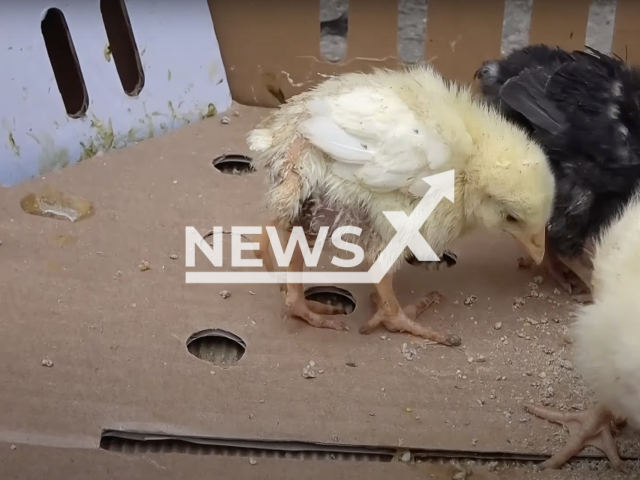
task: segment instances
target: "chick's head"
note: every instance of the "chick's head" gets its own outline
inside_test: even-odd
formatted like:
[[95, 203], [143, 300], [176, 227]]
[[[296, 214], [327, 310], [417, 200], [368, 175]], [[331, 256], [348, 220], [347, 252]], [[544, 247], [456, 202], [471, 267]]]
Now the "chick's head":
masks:
[[478, 156], [467, 171], [470, 190], [470, 203], [471, 213], [479, 223], [492, 230], [507, 232], [517, 239], [525, 248], [537, 263], [541, 264], [545, 251], [546, 227], [552, 213], [555, 189], [555, 181], [547, 159], [541, 147], [529, 139], [523, 132], [507, 127], [508, 131], [505, 135], [486, 139], [480, 147]]

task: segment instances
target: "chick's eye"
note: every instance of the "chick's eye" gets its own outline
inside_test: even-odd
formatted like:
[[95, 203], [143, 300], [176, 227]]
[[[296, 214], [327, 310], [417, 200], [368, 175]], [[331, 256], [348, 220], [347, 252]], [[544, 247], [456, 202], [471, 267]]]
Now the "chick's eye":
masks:
[[519, 220], [517, 218], [510, 214], [507, 214], [506, 217], [506, 221], [510, 223], [515, 223]]

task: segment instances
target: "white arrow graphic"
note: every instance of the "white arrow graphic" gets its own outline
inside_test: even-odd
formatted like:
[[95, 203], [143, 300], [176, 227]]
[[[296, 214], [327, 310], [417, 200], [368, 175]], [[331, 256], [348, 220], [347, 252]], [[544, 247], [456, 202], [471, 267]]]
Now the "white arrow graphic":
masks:
[[408, 246], [419, 261], [440, 261], [437, 256], [420, 233], [420, 230], [443, 197], [454, 203], [454, 169], [445, 172], [422, 178], [431, 187], [409, 216], [400, 211], [391, 211], [383, 212], [397, 232], [371, 268], [366, 272], [289, 272], [285, 271], [271, 272], [186, 272], [186, 283], [266, 284], [295, 283], [326, 284], [356, 284], [379, 283]]

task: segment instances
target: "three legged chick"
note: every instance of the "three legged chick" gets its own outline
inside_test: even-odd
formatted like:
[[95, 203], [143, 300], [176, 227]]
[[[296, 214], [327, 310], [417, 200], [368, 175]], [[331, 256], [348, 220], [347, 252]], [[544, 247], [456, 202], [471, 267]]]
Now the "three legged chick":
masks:
[[[478, 227], [507, 232], [520, 241], [538, 263], [543, 259], [545, 246], [544, 228], [550, 217], [554, 192], [554, 179], [544, 152], [523, 130], [505, 120], [497, 111], [474, 99], [469, 90], [447, 82], [428, 65], [399, 71], [376, 71], [370, 74], [352, 73], [328, 79], [311, 90], [294, 97], [269, 115], [249, 134], [248, 141], [257, 165], [268, 172], [270, 187], [267, 197], [267, 206], [274, 224], [284, 233], [300, 227], [307, 239], [315, 239], [325, 227], [327, 239], [344, 225], [359, 228], [359, 235], [350, 235], [350, 242], [360, 246], [369, 265], [373, 264], [397, 232], [387, 213], [410, 215], [431, 187], [422, 179], [453, 170], [453, 193], [439, 203], [418, 231], [443, 266], [452, 262], [447, 249], [453, 241]], [[401, 308], [393, 289], [393, 274], [406, 263], [420, 264], [430, 258], [415, 258], [407, 247], [376, 287], [376, 313], [361, 333], [368, 333], [380, 324], [391, 331], [407, 332], [447, 345], [460, 344], [459, 336], [433, 330], [417, 323], [414, 318], [437, 298], [430, 293], [412, 306]], [[317, 327], [345, 329], [344, 321], [337, 316], [305, 301], [302, 286], [290, 284], [287, 288], [285, 304], [289, 312]], [[288, 271], [301, 271], [302, 255], [297, 248]], [[265, 260], [269, 250], [265, 247], [260, 255]], [[265, 261], [265, 268], [273, 268], [273, 262]]]

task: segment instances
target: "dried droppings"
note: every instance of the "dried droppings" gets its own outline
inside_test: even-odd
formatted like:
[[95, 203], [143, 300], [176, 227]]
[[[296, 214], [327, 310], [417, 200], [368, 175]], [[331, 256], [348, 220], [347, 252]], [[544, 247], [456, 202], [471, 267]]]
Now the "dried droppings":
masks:
[[525, 304], [526, 302], [525, 298], [521, 297], [516, 297], [514, 298], [513, 307], [515, 308], [519, 308]]
[[42, 359], [42, 366], [50, 368], [53, 367], [54, 364], [52, 360], [46, 357]]
[[144, 272], [145, 271], [150, 270], [150, 266], [149, 262], [143, 260], [140, 264], [139, 267], [140, 271]]
[[477, 296], [473, 295], [471, 295], [464, 300], [464, 304], [468, 306], [470, 306], [476, 303], [477, 301]]
[[562, 360], [560, 363], [561, 366], [567, 370], [572, 371], [574, 370], [574, 366], [571, 361], [566, 360]]
[[311, 361], [310, 360], [309, 364], [302, 369], [302, 374], [303, 378], [310, 379], [316, 378], [318, 374], [315, 369], [314, 367], [316, 366], [315, 362]]
[[230, 121], [229, 117], [225, 116], [224, 115], [221, 119], [221, 124], [225, 124], [225, 125], [230, 123]]
[[169, 258], [173, 260], [176, 260], [180, 257], [176, 254], [174, 253], [169, 255]]
[[415, 358], [417, 357], [417, 351], [414, 347], [410, 347], [405, 343], [403, 343], [401, 349], [402, 353], [404, 357], [407, 361], [411, 361]]
[[219, 295], [224, 299], [226, 299], [230, 297], [231, 296], [231, 292], [227, 290], [223, 290], [219, 292]]

